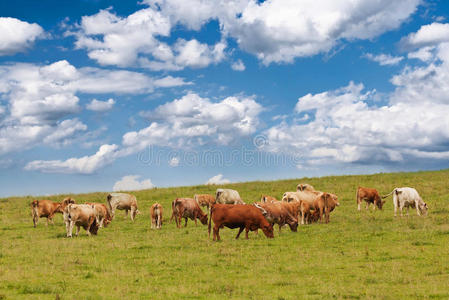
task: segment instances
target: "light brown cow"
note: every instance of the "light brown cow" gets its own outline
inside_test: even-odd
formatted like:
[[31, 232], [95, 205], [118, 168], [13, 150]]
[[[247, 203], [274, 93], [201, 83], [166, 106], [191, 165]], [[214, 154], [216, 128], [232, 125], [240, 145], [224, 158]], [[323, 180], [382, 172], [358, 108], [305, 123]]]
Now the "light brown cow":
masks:
[[162, 205], [158, 203], [154, 203], [150, 208], [151, 226], [152, 229], [160, 229], [162, 225], [163, 215], [163, 209]]
[[184, 218], [185, 220], [185, 227], [187, 226], [187, 222], [188, 218], [195, 221], [195, 225], [197, 225], [197, 219], [199, 219], [203, 225], [207, 225], [207, 215], [203, 212], [198, 204], [194, 199], [190, 198], [177, 198], [173, 204], [173, 214], [175, 214], [175, 218], [178, 229], [181, 227], [181, 219]]
[[76, 236], [78, 236], [81, 226], [86, 230], [88, 237], [92, 234], [96, 235], [98, 231], [99, 225], [96, 221], [97, 214], [96, 209], [94, 205], [82, 204], [69, 204], [66, 209], [66, 229], [67, 237], [72, 237], [73, 227], [76, 226]]
[[107, 197], [107, 201], [109, 210], [113, 219], [115, 216], [115, 209], [121, 210], [125, 210], [125, 219], [128, 215], [128, 211], [130, 211], [130, 217], [133, 222], [136, 216], [136, 215], [140, 213], [137, 206], [137, 200], [135, 196], [130, 194], [122, 193], [110, 193]]
[[[295, 215], [293, 205], [290, 205], [290, 203], [280, 202], [276, 202], [274, 203], [262, 203], [258, 204], [268, 213], [264, 216], [270, 224], [278, 224], [279, 232], [280, 234], [282, 226], [289, 225], [291, 231], [295, 232], [297, 231], [298, 223], [297, 217]], [[292, 210], [293, 214], [291, 214], [287, 206], [293, 208]]]
[[368, 210], [371, 203], [375, 205], [373, 205], [373, 210], [375, 210], [377, 205], [377, 207], [381, 210], [383, 205], [386, 201], [382, 201], [380, 196], [377, 190], [373, 188], [358, 187], [356, 194], [356, 198], [359, 212], [361, 209], [361, 205], [362, 201], [366, 201], [366, 210]]
[[215, 203], [215, 196], [210, 194], [195, 194], [194, 197], [195, 201], [201, 206], [203, 207], [206, 206], [209, 214], [210, 210], [211, 205]]
[[90, 205], [94, 205], [96, 209], [97, 214], [96, 217], [96, 221], [99, 225], [99, 228], [106, 227], [112, 220], [112, 218], [106, 205], [102, 203], [84, 203]]
[[260, 202], [265, 203], [270, 203], [279, 202], [276, 198], [268, 195], [262, 195], [261, 198]]
[[[300, 207], [302, 218], [300, 224], [317, 222], [318, 220], [322, 220], [322, 218], [325, 213], [323, 210], [324, 204], [323, 205], [324, 200], [323, 197], [326, 197], [327, 201], [327, 206], [329, 214], [339, 205], [338, 197], [334, 194], [330, 193], [321, 193], [319, 197], [315, 199], [315, 200], [312, 204], [306, 201], [301, 201], [301, 209]], [[329, 221], [329, 216], [330, 215], [326, 215], [326, 223], [330, 222]]]
[[225, 226], [232, 229], [239, 228], [239, 231], [236, 237], [237, 240], [244, 229], [246, 230], [246, 239], [248, 239], [248, 231], [254, 231], [261, 229], [268, 238], [273, 238], [273, 227], [266, 219], [262, 211], [254, 205], [245, 205], [239, 204], [235, 205], [225, 204], [214, 204], [211, 209], [211, 210], [208, 228], [209, 236], [210, 238], [211, 224], [212, 219], [214, 223], [213, 234], [213, 240], [220, 240], [219, 230]]
[[64, 208], [71, 203], [75, 203], [75, 201], [69, 197], [64, 199], [61, 203], [55, 202], [48, 200], [34, 200], [31, 204], [32, 214], [34, 226], [36, 228], [39, 218], [46, 217], [46, 224], [48, 227], [48, 221], [52, 221], [50, 222], [54, 225], [53, 218], [56, 213], [63, 213]]

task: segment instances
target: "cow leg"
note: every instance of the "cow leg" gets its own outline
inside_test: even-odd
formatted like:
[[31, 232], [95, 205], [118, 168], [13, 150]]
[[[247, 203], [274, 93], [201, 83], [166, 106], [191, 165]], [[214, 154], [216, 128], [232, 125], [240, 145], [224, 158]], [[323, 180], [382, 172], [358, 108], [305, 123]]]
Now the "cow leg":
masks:
[[236, 239], [238, 239], [244, 228], [245, 227], [240, 227], [239, 230], [238, 235], [237, 233]]
[[370, 209], [369, 208], [369, 204], [370, 203], [366, 202], [366, 210]]
[[161, 228], [161, 216], [159, 215], [158, 214], [157, 219], [156, 227], [159, 229]]
[[49, 224], [48, 220], [49, 221], [47, 216], [46, 221], [46, 227], [48, 227], [48, 222]]
[[194, 218], [195, 224], [196, 227], [197, 225], [197, 216], [196, 214]]
[[245, 238], [248, 239], [250, 238], [248, 236], [249, 228], [247, 225], [245, 228]]
[[78, 236], [79, 235], [80, 227], [78, 224], [76, 227], [76, 236]]
[[128, 209], [126, 209], [125, 212], [125, 219], [127, 219], [128, 215]]
[[401, 202], [399, 209], [400, 209], [400, 215], [402, 218], [403, 214], [403, 210], [404, 206]]
[[137, 208], [135, 207], [131, 207], [131, 219], [133, 222], [137, 214]]
[[69, 225], [68, 223], [69, 228], [68, 230], [67, 237], [72, 237], [72, 235], [74, 223], [73, 221], [69, 221]]
[[281, 228], [282, 228], [281, 224], [278, 224], [279, 236], [281, 233]]
[[39, 219], [40, 218], [36, 215], [33, 216], [33, 221], [34, 227], [36, 227]]
[[99, 223], [99, 228], [102, 228], [103, 226], [103, 224], [105, 219], [106, 218], [102, 217]]
[[213, 241], [218, 241], [220, 240], [219, 231], [219, 226], [216, 225], [218, 224], [215, 224], [213, 230]]
[[[185, 217], [185, 226], [183, 227], [187, 227], [187, 223], [188, 219], [189, 218]], [[195, 220], [196, 222], [196, 219]]]
[[356, 201], [358, 202], [358, 211], [361, 211], [361, 202], [360, 201]]
[[415, 202], [416, 211], [418, 216], [422, 215], [421, 214], [419, 210], [419, 206], [417, 202]]

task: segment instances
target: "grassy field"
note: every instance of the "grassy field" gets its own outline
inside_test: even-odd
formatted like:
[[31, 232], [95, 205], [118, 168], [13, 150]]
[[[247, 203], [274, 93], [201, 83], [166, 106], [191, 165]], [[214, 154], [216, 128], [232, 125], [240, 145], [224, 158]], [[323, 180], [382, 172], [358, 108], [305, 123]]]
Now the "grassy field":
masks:
[[[379, 174], [366, 176], [345, 176], [231, 184], [224, 186], [237, 189], [245, 202], [256, 202], [262, 193], [280, 197], [284, 191], [294, 191], [298, 182], [308, 182], [318, 189], [338, 194], [341, 206], [332, 213], [330, 224], [316, 224], [299, 227], [295, 234], [286, 227], [280, 236], [276, 230], [274, 239], [267, 240], [263, 234], [250, 233], [250, 239], [233, 239], [238, 230], [222, 229], [222, 242], [212, 242], [207, 236], [207, 227], [189, 222], [186, 228], [178, 229], [168, 221], [171, 213], [170, 204], [175, 197], [192, 197], [194, 193], [213, 193], [217, 187], [205, 186], [154, 189], [135, 192], [141, 213], [133, 224], [120, 210], [108, 228], [100, 230], [98, 236], [88, 237], [82, 229], [79, 238], [65, 239], [65, 229], [61, 215], [57, 215], [54, 226], [45, 227], [45, 219], [41, 219], [37, 228], [33, 228], [29, 204], [35, 198], [27, 197], [0, 199], [0, 299], [275, 299], [316, 299], [329, 298], [346, 299], [449, 298], [449, 170], [430, 172]], [[412, 209], [409, 217], [393, 217], [392, 197], [388, 198], [383, 211], [356, 211], [355, 191], [358, 185], [377, 188], [382, 195], [390, 192], [394, 187], [409, 186], [415, 187], [429, 206], [429, 216], [418, 218]], [[164, 225], [161, 230], [150, 230], [149, 208], [156, 200], [165, 207]], [[106, 193], [70, 195], [79, 203], [94, 201], [104, 202]], [[67, 195], [58, 195], [47, 198], [58, 202]]]

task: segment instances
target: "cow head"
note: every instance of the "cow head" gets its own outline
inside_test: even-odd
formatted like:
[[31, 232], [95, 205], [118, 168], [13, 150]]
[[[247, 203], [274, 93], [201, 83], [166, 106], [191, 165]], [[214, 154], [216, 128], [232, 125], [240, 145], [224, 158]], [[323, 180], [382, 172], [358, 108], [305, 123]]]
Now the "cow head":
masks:
[[261, 226], [261, 229], [267, 238], [274, 238], [273, 227], [273, 225], [268, 223], [268, 221], [266, 224]]
[[315, 191], [314, 187], [309, 184], [305, 183], [306, 184], [298, 184], [297, 187], [297, 191]]
[[288, 224], [291, 230], [291, 231], [296, 232], [297, 232], [298, 222], [295, 218], [294, 220], [293, 220], [290, 222]]
[[381, 210], [382, 210], [382, 208], [386, 201], [384, 200], [383, 202], [381, 199], [377, 199], [379, 200], [376, 202], [377, 207]]
[[426, 215], [427, 215], [428, 209], [428, 207], [426, 203], [424, 202], [423, 202], [419, 204], [419, 209], [421, 213], [421, 214]]
[[202, 224], [205, 225], [208, 223], [208, 216], [209, 215], [205, 214], [199, 217], [199, 218]]
[[70, 197], [66, 197], [61, 203], [61, 212], [70, 204], [74, 204], [75, 202], [75, 200]]

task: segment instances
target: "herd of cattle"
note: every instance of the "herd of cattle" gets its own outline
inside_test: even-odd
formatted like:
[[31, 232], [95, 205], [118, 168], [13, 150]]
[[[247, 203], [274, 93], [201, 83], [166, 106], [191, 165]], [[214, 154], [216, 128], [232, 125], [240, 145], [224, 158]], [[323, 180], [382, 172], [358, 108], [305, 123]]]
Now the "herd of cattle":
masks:
[[[237, 191], [230, 189], [217, 189], [215, 196], [208, 194], [197, 194], [192, 198], [176, 198], [172, 203], [172, 215], [170, 221], [175, 219], [177, 228], [181, 227], [181, 220], [185, 218], [185, 226], [187, 226], [187, 220], [192, 219], [197, 225], [197, 218], [204, 225], [208, 224], [208, 231], [210, 236], [212, 220], [214, 224], [213, 231], [213, 240], [220, 240], [219, 230], [224, 227], [240, 229], [236, 237], [237, 239], [245, 228], [247, 239], [248, 232], [261, 230], [269, 238], [274, 238], [273, 225], [278, 224], [280, 233], [283, 226], [287, 225], [296, 233], [299, 221], [302, 225], [315, 222], [328, 223], [330, 219], [330, 214], [339, 204], [337, 195], [316, 190], [310, 184], [298, 184], [296, 192], [285, 192], [280, 201], [273, 197], [264, 194], [258, 202], [251, 204], [245, 204]], [[66, 198], [60, 203], [47, 200], [34, 200], [31, 205], [34, 227], [37, 225], [39, 218], [44, 217], [53, 224], [53, 218], [56, 213], [62, 213], [66, 228], [67, 237], [72, 237], [73, 227], [76, 226], [77, 237], [82, 226], [88, 234], [97, 234], [99, 228], [106, 227], [113, 220], [116, 210], [125, 210], [127, 216], [129, 211], [132, 221], [140, 213], [137, 206], [137, 198], [133, 195], [122, 193], [112, 193], [107, 196], [106, 204], [100, 203], [93, 203], [77, 204], [71, 197]], [[401, 188], [396, 188], [390, 193], [381, 197], [376, 189], [359, 187], [356, 193], [357, 206], [360, 211], [362, 202], [366, 202], [366, 210], [372, 203], [374, 211], [376, 207], [381, 209], [384, 203], [383, 198], [393, 195], [394, 213], [396, 217], [398, 207], [402, 216], [403, 208], [407, 208], [407, 214], [410, 207], [416, 208], [417, 215], [427, 214], [428, 207], [414, 188], [405, 187]], [[155, 202], [150, 209], [151, 228], [161, 229], [163, 221], [163, 208], [161, 204]], [[206, 214], [200, 207], [206, 207]]]

